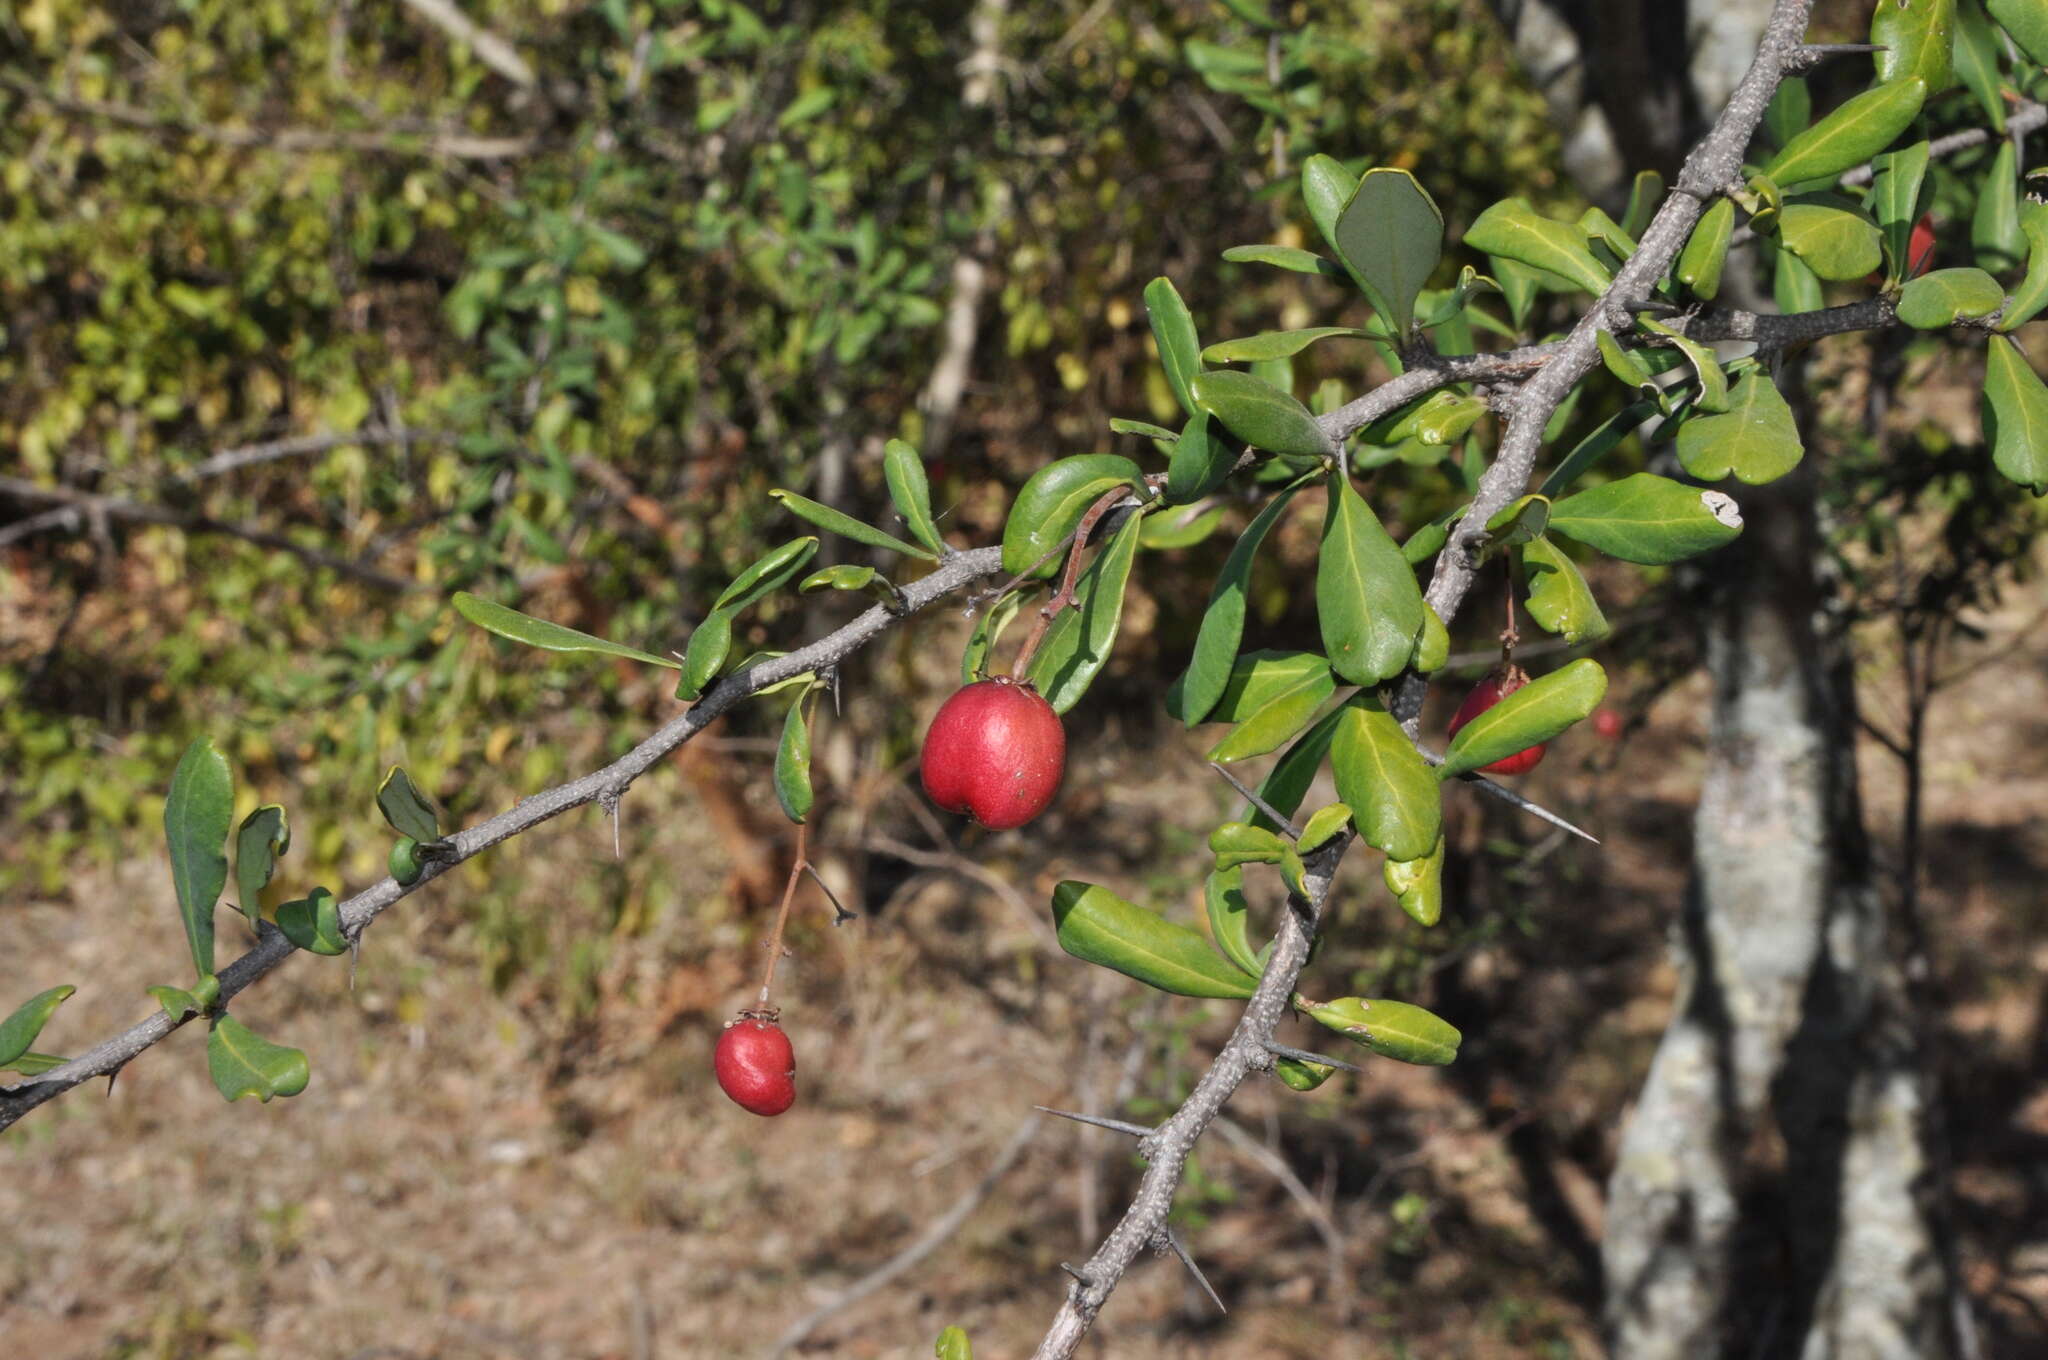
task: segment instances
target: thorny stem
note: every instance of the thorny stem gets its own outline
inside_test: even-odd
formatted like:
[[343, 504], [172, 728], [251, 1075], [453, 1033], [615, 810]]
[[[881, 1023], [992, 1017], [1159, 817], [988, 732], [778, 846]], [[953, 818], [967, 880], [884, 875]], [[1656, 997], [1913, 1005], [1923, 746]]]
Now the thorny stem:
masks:
[[1026, 676], [1029, 665], [1057, 614], [1073, 603], [1073, 593], [1088, 538], [1101, 517], [1130, 493], [1127, 487], [1119, 486], [1097, 499], [1082, 516], [1072, 537], [1063, 577], [1058, 591], [1040, 608], [1038, 617], [1011, 667], [1011, 678], [1021, 680]]

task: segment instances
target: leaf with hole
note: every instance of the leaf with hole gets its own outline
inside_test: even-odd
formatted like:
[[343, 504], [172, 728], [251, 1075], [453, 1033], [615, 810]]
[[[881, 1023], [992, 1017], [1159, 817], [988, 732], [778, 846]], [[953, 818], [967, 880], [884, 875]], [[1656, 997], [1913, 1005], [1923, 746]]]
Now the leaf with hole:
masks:
[[312, 953], [330, 956], [340, 955], [348, 950], [349, 943], [341, 928], [337, 903], [332, 893], [324, 887], [316, 887], [309, 897], [281, 904], [276, 913], [278, 927], [295, 946]]
[[1427, 854], [1441, 834], [1440, 792], [1437, 781], [1396, 720], [1367, 695], [1360, 694], [1342, 707], [1331, 746], [1332, 770], [1340, 799], [1351, 808], [1361, 836], [1371, 845], [1398, 859], [1415, 859]]
[[1992, 336], [1987, 350], [1982, 422], [1987, 441], [1992, 445], [1994, 464], [2001, 473], [2039, 496], [2048, 493], [2048, 389], [2013, 342], [2004, 336]]
[[204, 976], [214, 972], [214, 910], [227, 879], [228, 864], [224, 847], [232, 823], [233, 785], [227, 761], [207, 738], [198, 738], [189, 744], [176, 767], [164, 807], [163, 819], [175, 894], [197, 974]]
[[1323, 642], [1332, 668], [1349, 683], [1375, 685], [1398, 674], [1408, 665], [1422, 622], [1422, 597], [1412, 568], [1347, 477], [1333, 469], [1316, 578], [1316, 598]]
[[1098, 886], [1072, 880], [1060, 882], [1053, 893], [1052, 907], [1059, 944], [1072, 956], [1116, 971], [1164, 991], [1184, 996], [1247, 999], [1257, 987], [1254, 979], [1212, 950], [1199, 933], [1131, 903]]
[[1679, 461], [1689, 474], [1703, 481], [1716, 481], [1731, 476], [1746, 484], [1764, 484], [1785, 475], [1798, 465], [1803, 456], [1803, 445], [1791, 408], [1762, 368], [1742, 373], [1725, 413], [1690, 416], [1679, 428], [1676, 444]]
[[1591, 658], [1582, 658], [1536, 678], [1467, 721], [1452, 739], [1436, 775], [1443, 780], [1477, 769], [1551, 740], [1594, 711], [1607, 689], [1605, 671]]
[[1576, 494], [1552, 505], [1548, 531], [1566, 535], [1614, 557], [1644, 565], [1667, 565], [1725, 545], [1740, 533], [1740, 518], [1725, 519], [1711, 493], [1648, 473], [1638, 473]]
[[1908, 128], [1919, 113], [1929, 87], [1917, 75], [1885, 83], [1849, 99], [1825, 117], [1790, 139], [1762, 172], [1782, 186], [1837, 176], [1878, 154]]
[[309, 1067], [304, 1052], [265, 1041], [230, 1015], [222, 1014], [213, 1021], [208, 1041], [208, 1066], [215, 1086], [230, 1103], [250, 1094], [266, 1103], [274, 1097], [291, 1097], [303, 1091], [309, 1081]]
[[1021, 488], [1004, 525], [1002, 568], [1012, 575], [1052, 576], [1060, 569], [1063, 548], [1092, 504], [1119, 486], [1142, 487], [1143, 475], [1135, 462], [1117, 455], [1095, 454], [1062, 458], [1039, 469]]
[[1107, 544], [1076, 581], [1074, 602], [1054, 619], [1030, 665], [1028, 677], [1056, 713], [1065, 713], [1078, 703], [1110, 656], [1120, 625], [1122, 605], [1144, 517], [1135, 514], [1127, 517]]
[[507, 639], [553, 652], [609, 655], [674, 669], [680, 665], [676, 661], [619, 644], [558, 624], [530, 616], [465, 591], [458, 591], [451, 599], [456, 612], [474, 625]]

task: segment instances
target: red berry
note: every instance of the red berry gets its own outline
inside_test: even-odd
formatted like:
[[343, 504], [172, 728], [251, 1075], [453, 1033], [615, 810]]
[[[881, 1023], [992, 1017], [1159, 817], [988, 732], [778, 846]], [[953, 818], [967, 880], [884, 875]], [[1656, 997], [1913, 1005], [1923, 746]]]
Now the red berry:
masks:
[[[1505, 663], [1480, 681], [1463, 702], [1449, 725], [1448, 734], [1454, 737], [1462, 727], [1528, 683], [1528, 676], [1517, 666]], [[1540, 743], [1480, 768], [1480, 773], [1506, 775], [1524, 774], [1541, 762], [1546, 752], [1546, 744]]]
[[1926, 273], [1932, 264], [1936, 246], [1936, 237], [1931, 213], [1925, 213], [1917, 220], [1909, 235], [1907, 279], [1914, 278]]
[[1621, 714], [1612, 708], [1602, 707], [1595, 712], [1592, 719], [1593, 728], [1597, 735], [1606, 740], [1617, 740], [1621, 737], [1625, 725]]
[[795, 1067], [792, 1045], [783, 1030], [771, 1020], [745, 1013], [738, 1019], [727, 1024], [716, 1045], [713, 1067], [722, 1090], [739, 1106], [760, 1116], [776, 1116], [788, 1110], [795, 1100]]
[[945, 811], [968, 814], [985, 827], [998, 830], [1019, 827], [1046, 809], [1059, 788], [1064, 768], [1065, 740], [1062, 724], [1050, 704], [1027, 683], [996, 678], [968, 685], [949, 698], [934, 718], [923, 745], [920, 774], [927, 794]]

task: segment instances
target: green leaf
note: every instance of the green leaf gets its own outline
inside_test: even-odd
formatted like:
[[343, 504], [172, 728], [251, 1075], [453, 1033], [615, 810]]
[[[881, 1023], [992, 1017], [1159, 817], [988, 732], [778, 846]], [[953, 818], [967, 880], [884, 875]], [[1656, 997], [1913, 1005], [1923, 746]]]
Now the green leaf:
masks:
[[1866, 206], [1875, 218], [1884, 236], [1887, 257], [1890, 261], [1889, 281], [1895, 283], [1904, 278], [1908, 268], [1911, 233], [1919, 214], [1919, 202], [1931, 151], [1929, 143], [1924, 140], [1903, 149], [1877, 156], [1873, 161], [1874, 178]]
[[1326, 259], [1311, 252], [1292, 247], [1267, 244], [1233, 246], [1223, 252], [1222, 258], [1231, 262], [1261, 263], [1300, 273], [1314, 274], [1336, 279], [1347, 278], [1344, 269]]
[[2001, 136], [2006, 132], [2005, 109], [2001, 72], [2002, 44], [1997, 33], [1975, 0], [1960, 0], [1957, 9], [1952, 59], [1955, 73], [1969, 88], [1994, 133]]
[[342, 930], [336, 899], [325, 887], [316, 887], [308, 898], [280, 904], [276, 914], [278, 927], [296, 947], [313, 953], [333, 957], [347, 952], [350, 944]]
[[1227, 480], [1243, 447], [1226, 436], [1207, 413], [1199, 411], [1190, 417], [1175, 443], [1171, 454], [1164, 498], [1168, 505], [1185, 504], [1207, 495]]
[[[1583, 233], [1575, 226], [1543, 217], [1524, 199], [1514, 198], [1491, 205], [1475, 220], [1464, 239], [1466, 245], [1496, 257], [1513, 260], [1557, 276], [1580, 289], [1597, 295], [1604, 292], [1612, 278], [1587, 247]], [[1504, 290], [1510, 286], [1506, 277], [1501, 278]]]
[[670, 668], [678, 668], [678, 662], [530, 616], [465, 591], [457, 591], [451, 600], [456, 612], [476, 626], [507, 639], [546, 650], [565, 653], [591, 653], [614, 656]]
[[28, 1052], [21, 1055], [5, 1066], [27, 1078], [35, 1078], [65, 1064], [69, 1059], [59, 1056], [33, 1052]]
[[1776, 250], [1773, 280], [1773, 296], [1779, 311], [1784, 314], [1793, 315], [1822, 309], [1825, 305], [1825, 299], [1819, 278], [1807, 264], [1795, 254], [1786, 250]]
[[805, 696], [800, 695], [788, 711], [774, 761], [773, 779], [777, 798], [785, 815], [794, 823], [803, 823], [813, 805], [813, 792], [810, 773], [811, 748], [806, 713]]
[[1546, 538], [1537, 538], [1523, 547], [1522, 559], [1524, 578], [1528, 592], [1527, 609], [1532, 619], [1547, 631], [1562, 636], [1569, 645], [1575, 646], [1605, 638], [1612, 630], [1577, 566]]
[[1578, 493], [1552, 505], [1548, 528], [1620, 559], [1646, 565], [1666, 565], [1703, 553], [1731, 541], [1741, 530], [1741, 519], [1728, 497], [1643, 472]]
[[423, 871], [423, 862], [419, 852], [421, 843], [410, 837], [401, 836], [394, 844], [388, 856], [387, 865], [390, 876], [401, 886], [409, 886], [418, 881]]
[[163, 815], [175, 893], [197, 973], [202, 976], [214, 972], [214, 908], [226, 883], [228, 866], [224, 846], [232, 823], [233, 785], [227, 762], [207, 738], [198, 738], [188, 745], [175, 769]]
[[763, 556], [740, 573], [714, 601], [713, 610], [735, 615], [794, 578], [814, 555], [818, 547], [816, 536], [803, 536], [784, 543]]
[[1597, 348], [1603, 365], [1610, 375], [1632, 390], [1649, 394], [1654, 398], [1662, 394], [1650, 371], [1636, 351], [1625, 349], [1606, 328], [1600, 328], [1595, 331]]
[[1951, 55], [1956, 0], [1878, 0], [1871, 22], [1869, 41], [1888, 49], [1874, 54], [1878, 81], [1890, 81], [1915, 75], [1925, 81], [1929, 96], [1947, 89], [1953, 82]]
[[1603, 456], [1654, 414], [1657, 408], [1653, 402], [1639, 401], [1612, 416], [1586, 435], [1546, 477], [1538, 493], [1555, 501], [1566, 489]]
[[1214, 505], [1205, 510], [1190, 507], [1176, 511], [1172, 514], [1159, 513], [1146, 516], [1140, 534], [1139, 547], [1148, 550], [1168, 550], [1188, 547], [1207, 539], [1221, 523], [1226, 508], [1221, 505]]
[[1665, 185], [1661, 176], [1656, 170], [1645, 170], [1637, 173], [1632, 183], [1629, 201], [1621, 224], [1622, 230], [1638, 240], [1651, 221], [1664, 195]]
[[1249, 942], [1248, 905], [1242, 889], [1243, 872], [1241, 866], [1211, 872], [1205, 881], [1205, 905], [1213, 943], [1228, 960], [1252, 977], [1257, 978], [1264, 970]]
[[174, 1021], [182, 1021], [186, 1016], [203, 1012], [204, 1006], [198, 997], [185, 989], [164, 985], [146, 987], [147, 993], [158, 1002], [163, 1011]]
[[1228, 763], [1268, 753], [1293, 739], [1313, 721], [1315, 714], [1335, 691], [1335, 681], [1321, 657], [1316, 657], [1317, 669], [1302, 676], [1299, 681], [1251, 708], [1247, 716], [1205, 755], [1206, 760]]
[[2026, 243], [2020, 226], [2016, 153], [2012, 140], [2003, 140], [1988, 171], [1979, 180], [1980, 188], [1972, 222], [1971, 239], [1977, 262], [1988, 270], [1999, 272], [2016, 266], [2026, 253]]
[[1250, 997], [1257, 983], [1240, 968], [1219, 957], [1197, 931], [1165, 920], [1155, 913], [1125, 901], [1101, 887], [1069, 879], [1056, 886], [1052, 904], [1059, 944], [1071, 956], [1117, 971], [1163, 991], [1186, 996], [1241, 999]]
[[1609, 252], [1619, 261], [1625, 261], [1637, 249], [1637, 242], [1597, 205], [1586, 209], [1581, 215], [1577, 224], [1588, 239], [1589, 244], [1597, 244]]
[[[829, 506], [816, 502], [785, 489], [770, 490], [769, 496], [802, 519], [847, 539], [929, 561], [936, 560], [938, 554], [866, 524]], [[734, 587], [728, 587], [727, 595], [734, 593]]]
[[1427, 1010], [1404, 1002], [1351, 997], [1314, 1007], [1308, 1012], [1313, 1019], [1381, 1056], [1418, 1065], [1447, 1065], [1455, 1059], [1462, 1036], [1458, 1030]]
[[289, 848], [290, 838], [287, 814], [281, 805], [269, 804], [258, 807], [245, 818], [236, 835], [235, 876], [240, 907], [253, 929], [260, 918], [260, 893], [273, 876], [276, 862]]
[[1419, 673], [1428, 674], [1440, 669], [1448, 661], [1449, 647], [1448, 630], [1435, 609], [1425, 599], [1423, 625], [1418, 635], [1415, 655], [1411, 664]]
[[1591, 658], [1582, 658], [1535, 679], [1469, 720], [1452, 738], [1437, 776], [1446, 779], [1490, 764], [1553, 739], [1596, 709], [1606, 690], [1607, 682], [1603, 669]]
[[935, 1360], [972, 1360], [972, 1347], [968, 1334], [959, 1326], [953, 1325], [945, 1328], [938, 1337], [935, 1348]]
[[1191, 393], [1191, 381], [1203, 370], [1200, 342], [1190, 313], [1171, 281], [1162, 277], [1153, 280], [1144, 291], [1144, 300], [1163, 369], [1173, 392], [1185, 411], [1192, 415], [1197, 409]]
[[799, 593], [811, 593], [821, 589], [864, 590], [873, 587], [884, 578], [872, 567], [850, 564], [836, 564], [821, 569], [807, 576], [798, 586]]
[[1296, 843], [1297, 850], [1304, 854], [1310, 853], [1326, 844], [1351, 822], [1353, 814], [1348, 805], [1338, 802], [1329, 804], [1319, 809], [1308, 818]]
[[2039, 0], [1986, 0], [1989, 13], [2035, 64], [2048, 65], [2048, 5]]
[[1960, 318], [1980, 318], [1996, 312], [2005, 302], [2005, 292], [1995, 279], [1980, 269], [1963, 267], [1937, 270], [1907, 282], [1901, 292], [1897, 307], [1897, 319], [1910, 326], [1922, 329], [1944, 329]]
[[1787, 205], [1779, 215], [1778, 232], [1781, 246], [1800, 258], [1820, 280], [1856, 280], [1880, 268], [1883, 263], [1882, 234], [1876, 226], [1857, 214], [1842, 209], [1815, 204], [1795, 203]]
[[1252, 565], [1263, 539], [1285, 511], [1302, 482], [1283, 488], [1257, 515], [1233, 547], [1217, 579], [1200, 626], [1188, 669], [1178, 683], [1181, 719], [1189, 728], [1203, 721], [1215, 707], [1229, 684], [1242, 636], [1247, 591]]
[[438, 814], [432, 803], [401, 767], [393, 765], [378, 788], [376, 799], [380, 811], [390, 826], [401, 834], [421, 843], [432, 843], [441, 839]]
[[1397, 859], [1414, 859], [1426, 855], [1441, 835], [1440, 791], [1430, 769], [1394, 719], [1366, 695], [1356, 696], [1341, 709], [1331, 748], [1332, 767], [1339, 798], [1351, 807], [1360, 833], [1367, 843]]
[[719, 674], [730, 655], [733, 633], [732, 614], [714, 609], [690, 634], [676, 695], [681, 700], [695, 700]]
[[1266, 361], [1294, 356], [1318, 340], [1334, 336], [1369, 338], [1371, 333], [1361, 329], [1345, 327], [1321, 327], [1301, 330], [1262, 332], [1252, 336], [1213, 344], [1202, 352], [1202, 358], [1209, 363], [1232, 363]]
[[76, 986], [66, 984], [46, 990], [29, 999], [0, 1022], [0, 1067], [7, 1067], [27, 1052], [58, 1007], [76, 991]]
[[[1323, 239], [1342, 257], [1342, 251], [1337, 239], [1337, 228], [1343, 212], [1357, 190], [1357, 179], [1338, 162], [1326, 155], [1311, 155], [1302, 165], [1302, 189], [1304, 202]], [[1356, 271], [1347, 262], [1344, 269], [1356, 280]]]
[[1518, 331], [1525, 326], [1544, 279], [1543, 273], [1515, 260], [1489, 255], [1489, 269], [1499, 282], [1514, 326]]
[[1540, 495], [1525, 495], [1501, 509], [1490, 519], [1483, 541], [1482, 557], [1489, 557], [1503, 550], [1528, 543], [1547, 530], [1550, 502]]
[[1927, 82], [1915, 76], [1882, 84], [1850, 99], [1821, 120], [1789, 140], [1762, 172], [1781, 185], [1834, 177], [1870, 159], [1903, 133], [1918, 115], [1928, 92]]
[[[1224, 686], [1205, 716], [1195, 721], [1239, 723], [1282, 696], [1305, 687], [1327, 686], [1324, 693], [1334, 692], [1327, 661], [1318, 654], [1302, 651], [1260, 650], [1239, 655], [1231, 665]], [[1184, 677], [1169, 687], [1164, 703], [1169, 716], [1186, 721]]]
[[1160, 443], [1171, 444], [1180, 437], [1176, 432], [1147, 422], [1124, 418], [1113, 418], [1108, 422], [1113, 433], [1144, 436]]
[[1986, 437], [1993, 447], [1994, 464], [2002, 474], [2038, 495], [2048, 494], [2048, 389], [2016, 346], [2004, 336], [1992, 336], [1987, 353], [1983, 409], [1983, 421]]
[[1245, 822], [1228, 822], [1215, 827], [1208, 839], [1208, 848], [1215, 858], [1217, 871], [1236, 869], [1247, 863], [1278, 864], [1289, 845], [1272, 830], [1257, 827]]
[[978, 617], [962, 657], [961, 680], [964, 686], [986, 677], [988, 657], [1004, 630], [1015, 617], [1021, 607], [1022, 597], [1018, 592], [1013, 592], [1004, 596]]
[[1803, 78], [1792, 77], [1782, 81], [1765, 111], [1764, 131], [1776, 145], [1783, 147], [1808, 126], [1811, 119], [1811, 97], [1809, 87]]
[[1097, 500], [1119, 486], [1142, 487], [1144, 478], [1136, 463], [1119, 455], [1097, 454], [1062, 458], [1041, 468], [1024, 484], [1011, 508], [1004, 530], [1002, 568], [1012, 575], [1051, 576], [1060, 568], [1061, 546], [1072, 536], [1087, 510]]
[[1687, 473], [1703, 481], [1716, 481], [1732, 475], [1746, 484], [1765, 484], [1789, 473], [1803, 458], [1803, 448], [1794, 414], [1763, 368], [1758, 368], [1742, 373], [1725, 413], [1691, 417], [1682, 424], [1677, 434], [1677, 454]]
[[1697, 297], [1710, 301], [1717, 295], [1733, 229], [1734, 205], [1727, 197], [1718, 197], [1703, 212], [1677, 263], [1676, 278]]
[[263, 1040], [230, 1015], [223, 1014], [214, 1019], [208, 1042], [208, 1066], [215, 1086], [230, 1103], [251, 1094], [266, 1103], [274, 1097], [290, 1097], [304, 1091], [309, 1079], [309, 1067], [304, 1052]]
[[1419, 924], [1426, 927], [1435, 925], [1442, 915], [1442, 877], [1445, 860], [1445, 842], [1440, 836], [1434, 849], [1423, 858], [1405, 861], [1388, 858], [1383, 865], [1383, 880], [1403, 911]]
[[1335, 223], [1335, 246], [1340, 256], [1357, 275], [1373, 308], [1388, 320], [1397, 335], [1406, 335], [1413, 320], [1415, 299], [1441, 258], [1444, 223], [1441, 211], [1411, 173], [1402, 169], [1376, 168], [1367, 171]]
[[[1305, 798], [1330, 748], [1343, 709], [1339, 708], [1325, 715], [1282, 755], [1256, 790], [1261, 800], [1278, 812], [1291, 817]], [[1262, 810], [1248, 805], [1241, 815], [1253, 824], [1279, 831], [1279, 825]]]
[[914, 538], [934, 553], [943, 557], [947, 550], [932, 515], [928, 481], [920, 452], [902, 439], [890, 439], [884, 447], [884, 475], [894, 505]]
[[2039, 314], [2048, 304], [2048, 206], [2029, 202], [2021, 210], [2020, 225], [2028, 243], [2027, 274], [2007, 302], [1996, 328], [1999, 332], [2009, 332]]
[[1637, 317], [1638, 325], [1669, 340], [1672, 347], [1682, 354], [1693, 369], [1699, 390], [1695, 403], [1697, 409], [1712, 412], [1726, 409], [1728, 401], [1727, 379], [1716, 358], [1711, 346], [1689, 338], [1646, 314]]
[[1306, 407], [1289, 395], [1252, 375], [1232, 370], [1202, 372], [1189, 386], [1196, 408], [1208, 412], [1238, 439], [1277, 454], [1310, 457], [1333, 457], [1337, 451], [1334, 443]]
[[1422, 622], [1422, 597], [1412, 568], [1347, 477], [1333, 469], [1316, 580], [1316, 599], [1323, 641], [1332, 669], [1352, 684], [1373, 685], [1399, 674], [1408, 665]]
[[1121, 609], [1142, 525], [1142, 515], [1131, 514], [1076, 582], [1075, 601], [1054, 619], [1030, 665], [1028, 678], [1057, 713], [1067, 713], [1083, 696], [1110, 655], [1119, 628]]

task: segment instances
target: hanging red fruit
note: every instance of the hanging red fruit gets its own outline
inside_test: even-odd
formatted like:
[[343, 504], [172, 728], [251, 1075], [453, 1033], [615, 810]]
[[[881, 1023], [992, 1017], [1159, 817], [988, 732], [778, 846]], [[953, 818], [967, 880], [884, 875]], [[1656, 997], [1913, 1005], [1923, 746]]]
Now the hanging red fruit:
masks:
[[[1530, 678], [1520, 667], [1509, 662], [1497, 667], [1476, 685], [1458, 709], [1449, 726], [1448, 734], [1453, 737], [1469, 722], [1527, 684]], [[1527, 772], [1541, 762], [1546, 752], [1547, 745], [1540, 743], [1480, 768], [1479, 774], [1515, 775]]]
[[795, 1099], [793, 1046], [779, 1025], [766, 1014], [743, 1012], [739, 1019], [729, 1022], [717, 1041], [713, 1067], [720, 1087], [739, 1106], [759, 1116], [775, 1116], [789, 1110]]
[[923, 743], [920, 772], [926, 793], [944, 810], [970, 815], [984, 827], [998, 830], [1022, 826], [1047, 808], [1059, 788], [1064, 768], [1065, 741], [1062, 723], [1048, 702], [1029, 683], [1001, 677], [970, 684], [949, 698], [935, 717]]

